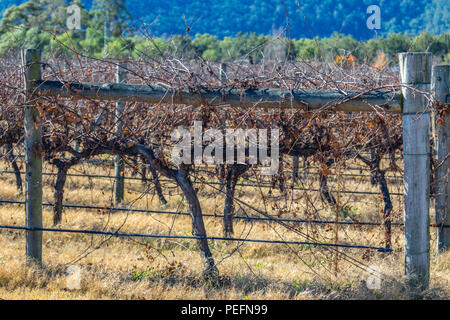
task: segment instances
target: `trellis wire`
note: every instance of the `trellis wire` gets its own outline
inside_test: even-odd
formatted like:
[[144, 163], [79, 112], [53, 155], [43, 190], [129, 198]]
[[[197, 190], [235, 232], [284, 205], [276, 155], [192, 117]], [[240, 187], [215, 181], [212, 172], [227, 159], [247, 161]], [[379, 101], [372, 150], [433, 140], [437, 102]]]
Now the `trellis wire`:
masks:
[[18, 226], [0, 225], [0, 229], [9, 229], [29, 231], [57, 232], [66, 233], [76, 233], [100, 235], [105, 235], [121, 237], [136, 237], [155, 238], [178, 239], [189, 239], [196, 240], [200, 239], [224, 241], [251, 242], [261, 243], [282, 244], [304, 245], [313, 246], [318, 246], [333, 247], [357, 249], [376, 250], [380, 252], [392, 252], [393, 250], [389, 248], [357, 245], [337, 244], [328, 243], [310, 242], [287, 241], [275, 240], [252, 239], [238, 238], [216, 237], [183, 236], [177, 235], [160, 235], [150, 234], [132, 233], [112, 232], [93, 230], [58, 229], [50, 228], [41, 228]]
[[[123, 211], [127, 212], [144, 213], [155, 213], [173, 215], [182, 215], [187, 216], [192, 215], [188, 212], [157, 210], [138, 209], [113, 207], [105, 206], [93, 206], [69, 204], [63, 204], [63, 207], [70, 208], [97, 210]], [[294, 219], [290, 218], [280, 218], [272, 217], [274, 218], [245, 216], [234, 216], [233, 219], [263, 221], [274, 221], [298, 223], [327, 224], [336, 224], [336, 222], [337, 221], [325, 220]], [[383, 226], [383, 223], [377, 222], [370, 222], [364, 221], [360, 222], [352, 221], [339, 221], [337, 224], [341, 225], [371, 226]], [[25, 201], [9, 200], [0, 200], [0, 203], [11, 204], [25, 204]], [[202, 213], [206, 217], [223, 218], [223, 214]], [[392, 226], [402, 227], [405, 224], [401, 222], [391, 222]], [[54, 206], [54, 203], [42, 203], [43, 206]], [[450, 225], [443, 225], [438, 228], [450, 228]], [[438, 227], [434, 224], [430, 224], [429, 227]]]
[[[412, 98], [417, 90], [421, 92], [429, 92], [429, 71], [431, 71], [431, 53], [402, 53], [400, 57], [400, 68], [402, 79], [402, 94], [398, 90], [388, 100], [384, 91], [379, 94], [370, 96], [371, 103], [355, 104], [353, 98], [362, 97], [363, 92], [353, 96], [343, 92], [336, 96], [346, 98], [338, 105], [337, 110], [350, 112], [377, 111], [372, 105], [382, 106], [384, 111], [402, 113], [403, 125], [403, 134], [405, 185], [415, 186], [405, 194], [405, 273], [409, 276], [416, 276], [425, 289], [429, 284], [429, 241], [422, 241], [428, 238], [429, 186], [429, 174], [430, 170], [428, 153], [429, 131], [419, 129], [428, 127], [429, 117], [423, 117], [418, 121], [414, 118], [419, 112], [426, 111], [425, 96], [420, 99]], [[162, 103], [164, 97], [173, 101], [173, 97], [166, 94], [170, 91], [159, 86], [126, 85], [106, 86], [101, 83], [85, 85], [84, 84], [42, 80], [40, 75], [31, 73], [41, 64], [40, 51], [36, 50], [24, 51], [23, 64], [26, 68], [24, 79], [30, 86], [27, 91], [30, 96], [35, 92], [29, 89], [34, 85], [39, 86], [39, 92], [49, 96], [73, 98], [77, 97], [100, 100], [121, 100]], [[249, 89], [231, 91], [223, 100], [223, 89], [211, 91], [230, 106], [237, 105], [241, 107], [257, 105], [262, 108], [267, 106], [271, 107], [274, 102], [279, 106], [295, 107], [304, 108], [306, 101], [307, 107], [321, 108], [331, 100], [335, 100], [336, 93], [323, 90], [319, 91], [321, 96], [320, 103], [310, 103], [318, 91], [312, 91], [306, 95], [302, 92], [295, 92], [295, 99], [285, 99], [287, 95], [294, 96], [290, 87], [289, 91], [277, 89]], [[42, 229], [42, 182], [42, 172], [38, 166], [27, 162], [27, 172], [35, 173], [36, 180], [27, 179], [27, 224], [26, 228], [36, 228], [27, 230], [27, 244], [29, 239], [33, 240], [32, 233]], [[190, 90], [177, 93], [177, 103], [197, 106], [204, 103], [202, 97], [193, 97]], [[42, 162], [42, 155], [37, 148], [27, 148], [27, 157]], [[35, 126], [25, 124], [26, 130], [31, 131], [40, 129], [39, 113], [35, 111]], [[27, 256], [41, 263], [40, 254], [27, 250]], [[29, 192], [32, 181], [36, 185], [37, 193]], [[137, 88], [143, 89], [138, 94], [130, 95]], [[206, 237], [202, 223], [200, 229], [202, 236]], [[201, 211], [198, 210], [192, 213], [201, 217]], [[268, 93], [276, 98], [265, 99]], [[263, 215], [268, 215], [257, 209], [251, 208]], [[37, 244], [42, 248], [42, 242], [39, 238]], [[352, 194], [368, 194], [353, 191]], [[26, 137], [25, 142], [34, 142]], [[148, 93], [156, 93], [149, 98]], [[290, 229], [294, 229], [286, 224], [282, 224]], [[298, 189], [306, 191], [309, 189]]]
[[[76, 177], [100, 178], [115, 179], [115, 176], [102, 175], [80, 174], [67, 174], [67, 176]], [[339, 192], [346, 194], [372, 195], [378, 195], [378, 192], [362, 191], [358, 191], [342, 190]], [[274, 187], [270, 184], [255, 184], [239, 183], [235, 186], [252, 187], [270, 188]], [[321, 189], [314, 189], [294, 187], [290, 187], [289, 190], [304, 191], [319, 192]], [[154, 179], [131, 177], [124, 177], [125, 180], [136, 180], [152, 182]], [[223, 185], [219, 182], [203, 181], [195, 181], [194, 183], [209, 185]], [[173, 183], [173, 181], [169, 179], [159, 179], [160, 182]], [[14, 171], [0, 171], [0, 174], [14, 174]], [[390, 193], [391, 196], [404, 196], [404, 193]], [[43, 175], [53, 176], [57, 173], [43, 173]], [[25, 174], [22, 171], [21, 174]]]

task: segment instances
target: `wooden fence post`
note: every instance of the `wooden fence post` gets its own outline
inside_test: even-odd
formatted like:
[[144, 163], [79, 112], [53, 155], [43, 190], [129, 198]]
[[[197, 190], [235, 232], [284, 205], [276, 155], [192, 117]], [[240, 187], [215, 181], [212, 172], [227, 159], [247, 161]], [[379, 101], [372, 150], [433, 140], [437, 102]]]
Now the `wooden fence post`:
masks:
[[226, 82], [227, 78], [227, 64], [225, 63], [221, 63], [220, 68], [220, 79], [223, 86]]
[[[22, 60], [24, 71], [24, 84], [26, 92], [26, 103], [24, 111], [24, 125], [25, 133], [24, 142], [26, 169], [25, 183], [26, 187], [25, 196], [26, 228], [42, 228], [42, 150], [41, 123], [39, 110], [34, 103], [34, 98], [35, 80], [41, 80], [41, 52], [37, 49], [26, 49], [22, 51]], [[42, 264], [42, 231], [36, 231], [26, 230], [26, 255], [28, 264], [32, 261]]]
[[[439, 120], [435, 125], [437, 133], [437, 143], [435, 146], [437, 155], [438, 167], [435, 174], [436, 194], [435, 208], [437, 231], [437, 253], [444, 252], [450, 248], [450, 228], [442, 228], [442, 225], [450, 225], [450, 205], [449, 201], [450, 187], [449, 181], [450, 169], [450, 159], [447, 157], [450, 152], [449, 138], [450, 134], [450, 117], [448, 113], [443, 114]], [[435, 99], [443, 104], [450, 103], [448, 96], [450, 89], [450, 65], [433, 66], [432, 86], [432, 90]]]
[[297, 181], [299, 174], [299, 157], [297, 156], [293, 156], [292, 159], [293, 164], [292, 167], [293, 167], [292, 170], [293, 184], [294, 186], [297, 182]]
[[[122, 158], [118, 155], [114, 157], [115, 175], [114, 191], [115, 197], [115, 203], [118, 204], [122, 202], [124, 198], [124, 162]], [[122, 101], [118, 101], [116, 104], [116, 136], [121, 136], [123, 128], [122, 115], [125, 104], [126, 103]], [[127, 66], [126, 63], [119, 62], [117, 66], [116, 73], [116, 82], [121, 83], [126, 82], [127, 78], [126, 70]]]
[[405, 270], [405, 274], [410, 277], [410, 285], [418, 289], [427, 289], [429, 282], [429, 256], [430, 252], [429, 235], [429, 204], [430, 182], [430, 115], [427, 109], [427, 101], [425, 96], [417, 91], [429, 92], [431, 80], [432, 53], [400, 53], [399, 58], [402, 84], [410, 87], [402, 87], [403, 100], [403, 143], [404, 165], [404, 177], [405, 193], [404, 197]]

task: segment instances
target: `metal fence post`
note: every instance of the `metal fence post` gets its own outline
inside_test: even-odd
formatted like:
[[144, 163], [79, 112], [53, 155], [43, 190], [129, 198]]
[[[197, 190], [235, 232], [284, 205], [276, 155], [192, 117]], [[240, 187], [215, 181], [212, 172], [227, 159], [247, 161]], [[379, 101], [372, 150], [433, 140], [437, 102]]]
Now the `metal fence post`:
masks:
[[[124, 172], [125, 168], [123, 159], [119, 156], [115, 156], [114, 160], [115, 172], [115, 181], [114, 185], [115, 203], [117, 204], [121, 203], [124, 199]], [[125, 106], [125, 102], [119, 100], [116, 104], [116, 135], [121, 136], [123, 128], [122, 116], [123, 110]], [[127, 66], [126, 63], [119, 62], [117, 66], [116, 73], [116, 82], [121, 83], [126, 82], [127, 78], [126, 70]]]
[[404, 165], [404, 177], [405, 193], [404, 197], [405, 245], [405, 274], [410, 277], [410, 285], [418, 289], [426, 289], [429, 284], [429, 257], [430, 253], [429, 234], [429, 204], [430, 182], [430, 114], [427, 108], [427, 101], [425, 96], [417, 91], [429, 92], [431, 81], [432, 53], [400, 53], [399, 58], [402, 84], [409, 87], [402, 87], [403, 100], [403, 143]]
[[[36, 80], [41, 80], [41, 52], [37, 49], [26, 49], [22, 51], [22, 60], [24, 71], [24, 84], [26, 92], [26, 102], [24, 112], [24, 126], [25, 132], [24, 143], [26, 168], [25, 183], [26, 188], [25, 197], [26, 228], [42, 228], [42, 150], [41, 123], [39, 111], [35, 104], [34, 97], [34, 92], [36, 85]], [[26, 251], [27, 263], [34, 261], [41, 265], [42, 261], [42, 231], [38, 231], [26, 230]]]
[[[449, 179], [450, 173], [450, 159], [447, 157], [450, 152], [449, 138], [450, 132], [450, 118], [448, 111], [443, 114], [437, 115], [438, 119], [435, 125], [437, 136], [436, 150], [438, 165], [435, 176], [436, 192], [435, 210], [437, 231], [437, 253], [444, 252], [450, 248], [450, 228], [442, 228], [442, 225], [450, 225], [450, 215], [449, 211], [450, 207], [449, 199], [450, 189]], [[450, 65], [433, 66], [432, 87], [432, 91], [436, 100], [443, 104], [449, 103], [450, 79]]]

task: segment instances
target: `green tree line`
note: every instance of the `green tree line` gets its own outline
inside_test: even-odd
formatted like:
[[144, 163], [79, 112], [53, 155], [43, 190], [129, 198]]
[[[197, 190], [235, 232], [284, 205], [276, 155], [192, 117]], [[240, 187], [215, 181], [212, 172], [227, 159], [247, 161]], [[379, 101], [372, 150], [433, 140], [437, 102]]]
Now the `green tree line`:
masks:
[[[32, 0], [17, 6], [13, 6], [6, 10], [0, 23], [0, 55], [15, 53], [21, 48], [30, 47], [40, 47], [47, 53], [69, 53], [76, 51], [90, 56], [116, 58], [131, 57], [135, 59], [155, 59], [168, 56], [188, 59], [198, 57], [211, 61], [233, 61], [243, 59], [255, 61], [263, 59], [273, 59], [334, 60], [338, 55], [354, 56], [360, 61], [369, 63], [382, 52], [388, 57], [389, 62], [396, 63], [396, 53], [408, 51], [430, 51], [442, 61], [449, 62], [450, 36], [448, 32], [434, 35], [425, 31], [415, 37], [401, 32], [381, 35], [376, 39], [359, 41], [353, 36], [335, 32], [330, 37], [298, 38], [289, 40], [289, 35], [285, 32], [269, 35], [239, 32], [231, 36], [220, 37], [209, 33], [199, 33], [185, 32], [168, 37], [155, 37], [135, 28], [125, 1], [121, 0], [94, 0], [88, 11], [81, 0]], [[81, 30], [68, 31], [66, 24], [67, 16], [66, 7], [71, 4], [77, 4], [81, 9]]]
[[[450, 31], [450, 2], [446, 0], [303, 0], [229, 0], [225, 1], [213, 0], [172, 0], [168, 1], [152, 0], [80, 0], [84, 7], [88, 10], [101, 7], [103, 3], [107, 6], [115, 6], [118, 2], [128, 13], [134, 26], [142, 26], [146, 24], [154, 36], [167, 37], [177, 34], [185, 34], [189, 28], [194, 34], [203, 34], [207, 33], [217, 36], [220, 40], [227, 36], [234, 36], [238, 32], [270, 35], [281, 27], [286, 29], [292, 38], [300, 38], [329, 37], [335, 32], [352, 35], [356, 40], [366, 40], [371, 38], [376, 34], [365, 26], [368, 15], [366, 11], [369, 5], [378, 5], [381, 10], [381, 30], [377, 31], [379, 35], [386, 35], [390, 33], [405, 33], [417, 35], [425, 31], [435, 35]], [[10, 6], [24, 4], [27, 0], [0, 0], [0, 18]], [[102, 13], [97, 11], [97, 17], [102, 19]], [[285, 28], [288, 22], [290, 28]], [[71, 0], [64, 0], [67, 4]], [[55, 0], [56, 4], [61, 0]]]

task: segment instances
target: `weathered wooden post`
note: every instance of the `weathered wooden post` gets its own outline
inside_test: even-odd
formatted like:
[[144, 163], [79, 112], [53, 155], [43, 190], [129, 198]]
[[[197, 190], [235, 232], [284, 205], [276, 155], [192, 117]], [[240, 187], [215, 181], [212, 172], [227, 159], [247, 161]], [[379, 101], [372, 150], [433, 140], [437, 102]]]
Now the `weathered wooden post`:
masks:
[[[222, 192], [224, 187], [225, 187], [226, 182], [224, 178], [225, 178], [226, 167], [225, 165], [221, 165], [219, 170], [219, 179], [220, 185], [219, 189], [221, 193]], [[220, 76], [221, 86], [225, 86], [227, 78], [227, 64], [225, 63], [221, 63], [220, 68]], [[226, 121], [225, 117], [222, 116], [220, 120], [221, 120], [221, 127], [222, 137], [226, 137]], [[224, 138], [221, 139], [224, 141], [221, 141], [222, 145], [225, 146], [226, 142]], [[223, 173], [223, 178], [222, 176]], [[224, 222], [225, 224], [225, 219]]]
[[292, 170], [293, 182], [293, 186], [297, 183], [299, 168], [299, 157], [297, 156], [293, 156], [292, 158], [293, 166]]
[[[115, 203], [118, 204], [122, 202], [124, 198], [124, 162], [122, 158], [118, 155], [114, 157], [115, 173], [115, 181], [114, 185]], [[122, 101], [118, 101], [116, 104], [116, 136], [121, 136], [123, 128], [122, 115], [125, 104], [126, 103]], [[117, 66], [116, 73], [116, 82], [121, 83], [126, 82], [127, 78], [126, 67], [127, 69], [127, 63], [119, 62]]]
[[[26, 228], [42, 228], [42, 152], [41, 123], [39, 111], [35, 104], [34, 98], [35, 98], [34, 92], [36, 85], [36, 80], [41, 80], [41, 52], [37, 49], [26, 49], [22, 51], [22, 60], [24, 71], [24, 84], [26, 93], [26, 97], [24, 113], [24, 126], [25, 132], [24, 143], [26, 168], [25, 185], [26, 186], [25, 195]], [[42, 231], [26, 230], [26, 255], [28, 264], [32, 261], [42, 264]]]
[[[293, 167], [292, 175], [293, 177], [293, 186], [297, 183], [299, 175], [299, 158], [298, 156], [294, 156], [292, 157]], [[300, 72], [296, 72], [295, 74], [296, 78], [296, 86], [301, 76], [301, 74]], [[302, 176], [304, 179], [305, 175], [305, 170], [303, 170]]]
[[225, 63], [221, 63], [220, 68], [220, 79], [223, 86], [226, 82], [227, 76], [227, 64]]
[[401, 78], [402, 84], [409, 87], [402, 87], [403, 101], [403, 143], [404, 165], [404, 177], [405, 193], [404, 197], [405, 249], [405, 274], [411, 277], [410, 285], [418, 289], [427, 289], [429, 282], [429, 257], [430, 253], [429, 238], [429, 204], [430, 182], [430, 115], [427, 109], [427, 101], [425, 96], [417, 91], [429, 92], [431, 81], [432, 53], [402, 53], [399, 55]]
[[[450, 152], [449, 138], [450, 134], [450, 117], [447, 110], [445, 114], [441, 114], [438, 123], [434, 123], [437, 133], [437, 138], [436, 149], [438, 165], [435, 176], [436, 194], [435, 209], [437, 232], [437, 253], [444, 252], [450, 248], [450, 228], [443, 228], [444, 225], [450, 225], [450, 205], [449, 201], [450, 187], [449, 181], [450, 169], [450, 159], [447, 157]], [[450, 65], [433, 66], [432, 79], [432, 91], [436, 100], [445, 105], [450, 102], [448, 96], [450, 92]]]

